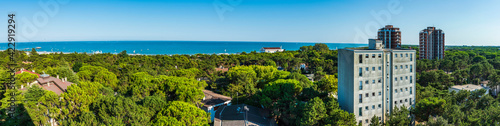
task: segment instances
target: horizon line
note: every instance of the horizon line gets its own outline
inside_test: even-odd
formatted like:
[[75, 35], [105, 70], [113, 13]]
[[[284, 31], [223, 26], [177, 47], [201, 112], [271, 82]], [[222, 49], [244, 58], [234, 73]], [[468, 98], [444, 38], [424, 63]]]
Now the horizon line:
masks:
[[[41, 42], [116, 42], [123, 41], [128, 42], [133, 41], [137, 41], [156, 42], [198, 42], [266, 42], [285, 43], [332, 43], [351, 44], [367, 44], [369, 43], [355, 42], [322, 42], [304, 41], [247, 41], [229, 40], [72, 40], [68, 41], [26, 41], [16, 42], [17, 43]], [[0, 42], [1, 43], [10, 43], [8, 42]]]

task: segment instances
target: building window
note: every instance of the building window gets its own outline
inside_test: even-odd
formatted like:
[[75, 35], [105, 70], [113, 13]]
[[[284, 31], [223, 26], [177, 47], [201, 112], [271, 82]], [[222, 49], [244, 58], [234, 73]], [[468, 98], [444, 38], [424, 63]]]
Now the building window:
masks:
[[410, 56], [410, 61], [412, 61], [413, 57], [412, 59], [413, 55], [411, 53]]
[[397, 65], [396, 67], [395, 65], [395, 69], [398, 69]]
[[366, 92], [365, 97], [369, 97], [369, 93], [367, 93]]
[[412, 98], [410, 98], [410, 103], [408, 104], [412, 105]]
[[372, 71], [375, 71], [375, 67], [372, 67]]
[[359, 85], [359, 90], [362, 90], [363, 88], [363, 82], [362, 81], [358, 81], [360, 82]]
[[362, 54], [359, 54], [359, 63], [362, 63], [363, 57], [362, 59]]
[[360, 66], [359, 71], [359, 76], [362, 76], [362, 68]]
[[364, 69], [368, 72], [369, 71], [369, 67], [367, 67]]
[[408, 91], [408, 88], [406, 86], [405, 91]]
[[403, 90], [404, 89], [400, 88], [400, 92], [403, 92]]
[[403, 57], [403, 54], [400, 54], [401, 57]]
[[359, 103], [362, 103], [362, 94], [359, 94]]
[[381, 108], [381, 104], [378, 104], [378, 108]]
[[[359, 116], [362, 116], [362, 107], [359, 107]], [[361, 123], [361, 120], [360, 121]]]
[[408, 69], [408, 65], [405, 65], [405, 68]]
[[381, 117], [378, 117], [379, 120], [381, 120]]
[[381, 70], [381, 67], [379, 65], [378, 70]]
[[380, 97], [382, 93], [379, 91], [378, 94]]
[[405, 76], [405, 79], [408, 80], [408, 76]]
[[410, 94], [412, 94], [412, 87], [410, 87]]
[[369, 107], [367, 106], [365, 106], [365, 110], [369, 110]]
[[410, 72], [412, 72], [413, 68], [412, 70], [412, 65], [410, 65]]
[[372, 58], [375, 58], [375, 54], [372, 54]]
[[395, 54], [396, 59], [397, 58], [397, 54]]
[[366, 79], [365, 84], [369, 84], [368, 79], [367, 81]]
[[381, 58], [381, 54], [378, 54], [378, 58]]
[[408, 57], [408, 54], [406, 52], [406, 57]]
[[402, 66], [401, 64], [400, 69], [403, 69], [403, 65]]
[[412, 76], [410, 76], [410, 83], [412, 83]]
[[397, 101], [393, 102], [396, 104], [397, 104]]
[[366, 54], [365, 58], [369, 58], [369, 54]]
[[403, 100], [400, 100], [400, 103], [403, 103]]
[[372, 109], [375, 109], [375, 105], [372, 105]]
[[368, 119], [365, 119], [365, 123], [368, 124]]
[[375, 84], [375, 80], [372, 80], [372, 83]]
[[397, 89], [395, 89], [395, 93], [397, 93]]
[[403, 77], [400, 77], [400, 80], [403, 81]]
[[381, 79], [378, 79], [378, 83], [381, 83]]
[[395, 81], [397, 81], [397, 77], [395, 77]]
[[375, 92], [372, 92], [372, 96], [375, 96]]
[[408, 99], [405, 99], [405, 102], [408, 102]]

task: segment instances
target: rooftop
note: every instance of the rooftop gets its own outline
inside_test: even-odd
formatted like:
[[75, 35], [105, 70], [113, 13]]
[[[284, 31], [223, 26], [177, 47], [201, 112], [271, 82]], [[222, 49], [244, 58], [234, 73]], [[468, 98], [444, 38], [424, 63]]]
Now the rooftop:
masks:
[[65, 77], [63, 80], [51, 76], [47, 76], [45, 77], [41, 77], [37, 79], [38, 82], [41, 87], [47, 90], [52, 91], [59, 95], [64, 92], [65, 92], [68, 87], [69, 86], [74, 83], [72, 83], [67, 81]]
[[263, 47], [263, 49], [281, 49], [281, 47]]
[[219, 104], [224, 103], [227, 101], [229, 101], [233, 99], [230, 97], [215, 93], [211, 91], [207, 90], [203, 90], [203, 92], [205, 96], [205, 98], [200, 102], [204, 103], [204, 106], [207, 107]]
[[29, 71], [22, 68], [20, 71], [15, 72], [15, 75], [20, 74], [24, 72], [26, 72], [30, 73], [35, 74], [39, 77], [40, 77], [40, 74], [36, 73], [33, 71]]
[[[223, 108], [218, 109], [218, 110], [215, 114], [217, 118], [221, 120], [222, 122], [221, 121], [222, 126], [244, 125], [245, 119], [247, 119], [248, 120], [250, 124], [259, 125], [269, 126], [272, 125], [276, 125], [276, 124], [272, 119], [267, 117], [270, 115], [270, 112], [266, 110], [256, 107], [244, 104], [238, 104], [240, 105], [223, 106]], [[246, 112], [245, 108], [248, 108]], [[246, 115], [247, 117], [244, 116]]]
[[451, 89], [460, 90], [474, 91], [477, 90], [487, 88], [480, 85], [466, 84], [464, 85], [456, 85], [451, 87]]

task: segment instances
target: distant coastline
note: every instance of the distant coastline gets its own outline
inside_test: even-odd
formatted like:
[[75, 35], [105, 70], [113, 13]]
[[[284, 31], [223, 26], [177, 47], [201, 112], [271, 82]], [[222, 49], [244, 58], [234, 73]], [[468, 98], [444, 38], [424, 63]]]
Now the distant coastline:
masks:
[[[281, 47], [286, 50], [298, 50], [303, 46], [312, 46], [316, 43], [302, 42], [240, 42], [218, 41], [73, 41], [69, 42], [18, 42], [15, 48], [27, 51], [31, 51], [32, 48], [41, 47], [40, 49], [36, 49], [39, 54], [58, 53], [62, 52], [67, 54], [70, 53], [96, 53], [94, 52], [117, 54], [125, 50], [126, 50], [128, 54], [145, 55], [173, 55], [178, 54], [182, 55], [185, 54], [189, 55], [196, 54], [238, 54], [244, 52], [249, 53], [253, 51], [257, 52], [263, 47]], [[348, 47], [358, 47], [367, 46], [367, 44], [351, 43], [325, 43], [332, 50], [345, 48]], [[7, 47], [0, 47], [0, 50], [5, 50]]]

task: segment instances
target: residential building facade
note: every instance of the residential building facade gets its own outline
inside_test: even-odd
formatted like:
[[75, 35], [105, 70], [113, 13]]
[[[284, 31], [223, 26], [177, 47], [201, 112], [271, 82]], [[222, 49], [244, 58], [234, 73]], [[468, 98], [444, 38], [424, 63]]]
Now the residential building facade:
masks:
[[387, 118], [385, 113], [390, 114], [393, 108], [403, 106], [410, 107], [415, 105], [415, 87], [416, 83], [415, 64], [415, 50], [399, 49], [385, 49], [381, 40], [370, 39], [369, 49], [340, 49], [338, 55], [339, 55], [338, 72], [338, 100], [340, 107], [344, 110], [355, 114], [356, 120], [364, 125], [368, 125], [371, 119], [374, 115], [384, 122]]
[[264, 47], [262, 48], [261, 48], [260, 52], [263, 53], [269, 53], [282, 52], [285, 50], [281, 48], [283, 47]]
[[426, 27], [428, 28], [422, 30], [419, 34], [419, 58], [422, 59], [431, 59], [429, 60], [436, 59], [443, 59], [444, 57], [445, 43], [445, 38], [444, 33], [441, 29], [437, 29], [434, 27]]
[[378, 40], [381, 40], [383, 45], [385, 45], [385, 48], [388, 49], [396, 49], [401, 48], [401, 32], [399, 28], [395, 27], [392, 26], [394, 25], [387, 25], [384, 27], [379, 29], [378, 32]]

